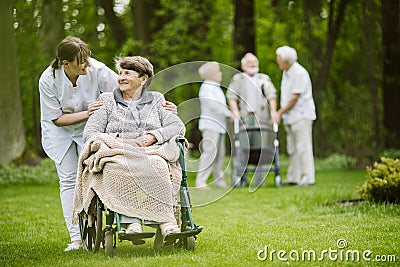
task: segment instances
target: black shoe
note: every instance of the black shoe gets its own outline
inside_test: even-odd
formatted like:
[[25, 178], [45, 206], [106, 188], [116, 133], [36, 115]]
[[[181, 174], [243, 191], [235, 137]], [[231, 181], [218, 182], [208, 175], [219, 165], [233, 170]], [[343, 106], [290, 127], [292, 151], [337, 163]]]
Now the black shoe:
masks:
[[289, 186], [294, 186], [299, 185], [295, 182], [286, 182], [286, 181], [282, 183], [282, 185]]

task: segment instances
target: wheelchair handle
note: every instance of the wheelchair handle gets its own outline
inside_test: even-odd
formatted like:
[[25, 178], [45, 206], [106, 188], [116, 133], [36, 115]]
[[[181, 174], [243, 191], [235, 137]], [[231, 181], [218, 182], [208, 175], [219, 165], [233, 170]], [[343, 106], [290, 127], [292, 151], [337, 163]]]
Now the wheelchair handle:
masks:
[[185, 144], [185, 138], [183, 137], [179, 137], [175, 140], [178, 142], [183, 144], [184, 142]]

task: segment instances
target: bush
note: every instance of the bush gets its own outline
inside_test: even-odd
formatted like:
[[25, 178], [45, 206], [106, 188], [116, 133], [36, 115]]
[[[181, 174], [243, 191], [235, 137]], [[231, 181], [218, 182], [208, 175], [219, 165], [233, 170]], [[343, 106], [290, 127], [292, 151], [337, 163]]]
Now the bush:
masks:
[[366, 181], [358, 191], [363, 198], [373, 202], [400, 203], [400, 159], [395, 159], [382, 157], [379, 162], [375, 162], [373, 167], [367, 167], [367, 171], [368, 175]]
[[400, 159], [400, 150], [394, 149], [387, 149], [389, 150], [385, 150], [380, 153], [378, 159], [383, 158], [381, 157], [389, 158]]
[[0, 186], [5, 186], [21, 184], [39, 184], [58, 183], [58, 176], [55, 167], [54, 162], [47, 158], [42, 160], [39, 165], [34, 167], [25, 165], [23, 166], [17, 166], [14, 164], [0, 164]]
[[356, 163], [356, 159], [346, 155], [337, 154], [333, 154], [328, 157], [324, 159], [316, 159], [315, 162], [315, 169], [318, 170], [329, 170], [342, 169], [346, 169], [354, 167]]

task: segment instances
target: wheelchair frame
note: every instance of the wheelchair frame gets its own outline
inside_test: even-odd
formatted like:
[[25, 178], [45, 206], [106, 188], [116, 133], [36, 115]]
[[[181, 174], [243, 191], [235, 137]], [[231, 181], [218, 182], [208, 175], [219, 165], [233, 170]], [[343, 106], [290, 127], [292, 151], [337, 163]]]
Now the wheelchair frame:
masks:
[[[135, 245], [140, 245], [145, 243], [145, 239], [155, 236], [154, 245], [154, 249], [168, 249], [174, 247], [181, 247], [190, 250], [195, 250], [197, 235], [202, 231], [203, 227], [195, 224], [192, 215], [192, 209], [188, 187], [185, 166], [184, 148], [185, 138], [178, 138], [177, 141], [180, 151], [180, 162], [182, 170], [182, 177], [179, 195], [179, 214], [177, 219], [180, 224], [181, 232], [177, 234], [167, 235], [164, 239], [158, 226], [156, 233], [152, 232], [147, 232], [130, 234], [126, 234], [121, 228], [119, 214], [109, 209], [101, 202], [100, 198], [96, 195], [92, 202], [94, 205], [93, 211], [88, 214], [79, 214], [79, 225], [82, 243], [85, 250], [97, 253], [102, 245], [105, 251], [105, 255], [110, 257], [114, 256], [117, 241], [129, 240]], [[105, 216], [105, 225], [103, 228], [103, 220]]]
[[[279, 156], [278, 123], [273, 123], [272, 127], [240, 127], [238, 119], [234, 119], [234, 136], [235, 158], [234, 163], [236, 166], [235, 172], [232, 176], [232, 185], [235, 187], [243, 187], [248, 185], [247, 176], [247, 172], [267, 172], [272, 169], [274, 171], [275, 175], [274, 181], [277, 188], [281, 187], [280, 163]], [[239, 134], [243, 132], [262, 132], [262, 131], [274, 133], [273, 147], [264, 149], [253, 149], [249, 148], [249, 153], [248, 164], [243, 164], [241, 158], [244, 148], [240, 146], [240, 141]], [[249, 164], [255, 164], [253, 165], [263, 164], [267, 164], [265, 157], [269, 157], [268, 156], [272, 157], [270, 161], [273, 167], [250, 167]]]

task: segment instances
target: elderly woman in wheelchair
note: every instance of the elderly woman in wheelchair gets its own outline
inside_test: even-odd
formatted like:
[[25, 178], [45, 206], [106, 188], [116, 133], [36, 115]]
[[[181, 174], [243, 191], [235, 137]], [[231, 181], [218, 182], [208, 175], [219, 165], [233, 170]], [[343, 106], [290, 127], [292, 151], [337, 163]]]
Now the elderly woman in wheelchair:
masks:
[[[158, 228], [157, 233], [161, 235], [164, 243], [172, 244], [181, 237], [193, 236], [201, 231], [202, 227], [195, 227], [191, 215], [190, 209], [183, 212], [189, 212], [189, 220], [184, 227], [179, 227], [178, 223], [181, 219], [176, 217], [178, 194], [186, 207], [190, 206], [188, 194], [181, 195], [187, 191], [186, 180], [182, 180], [183, 168], [184, 161], [181, 160], [185, 143], [183, 136], [185, 132], [185, 126], [178, 116], [164, 108], [165, 99], [161, 93], [147, 91], [146, 89], [153, 74], [153, 67], [147, 59], [139, 56], [119, 58], [115, 61], [119, 73], [118, 80], [119, 87], [112, 92], [103, 93], [100, 97], [103, 104], [95, 113], [90, 116], [83, 133], [85, 144], [80, 155], [74, 202], [74, 214], [75, 222], [85, 214], [100, 216], [94, 209], [105, 210], [104, 206], [111, 211], [111, 216], [105, 218], [108, 226], [117, 220], [117, 225], [126, 225], [125, 230], [117, 229], [120, 239], [130, 240], [135, 244], [141, 244], [145, 242], [142, 238], [152, 237], [155, 233], [143, 233], [142, 223]], [[81, 234], [87, 235], [86, 230], [90, 227], [93, 220], [89, 216], [85, 226], [81, 227]], [[189, 229], [190, 234], [182, 235], [181, 230]], [[107, 243], [107, 233], [103, 237], [101, 241]], [[101, 226], [97, 226], [99, 231], [103, 231]], [[87, 245], [91, 246], [92, 239]], [[181, 188], [186, 185], [186, 190]]]

